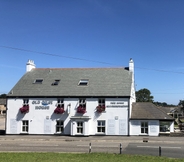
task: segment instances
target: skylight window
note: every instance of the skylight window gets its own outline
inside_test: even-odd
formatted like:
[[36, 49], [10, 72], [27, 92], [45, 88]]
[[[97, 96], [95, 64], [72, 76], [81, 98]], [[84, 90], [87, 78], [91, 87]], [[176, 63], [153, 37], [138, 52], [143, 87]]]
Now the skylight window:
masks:
[[54, 85], [58, 85], [60, 81], [61, 80], [57, 79], [51, 84]]
[[37, 79], [33, 82], [36, 84], [42, 84], [43, 80], [44, 79]]
[[80, 80], [78, 85], [80, 86], [84, 86], [88, 85], [89, 80], [87, 79], [82, 79]]

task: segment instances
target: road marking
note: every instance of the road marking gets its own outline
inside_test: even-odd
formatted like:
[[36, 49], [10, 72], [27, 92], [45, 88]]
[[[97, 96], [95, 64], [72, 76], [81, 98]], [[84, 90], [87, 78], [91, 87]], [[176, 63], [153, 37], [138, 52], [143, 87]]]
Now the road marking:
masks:
[[[105, 147], [103, 148], [108, 147], [112, 147], [110, 148], [114, 147], [112, 148], [118, 148], [120, 146], [107, 146], [97, 145], [93, 145], [90, 147], [94, 148], [92, 147]], [[89, 145], [76, 145], [79, 147], [89, 147]]]
[[30, 147], [32, 146], [35, 147], [33, 146], [38, 147], [49, 147], [60, 146], [58, 145], [45, 145], [31, 144], [19, 144], [19, 146], [30, 146]]
[[[159, 146], [138, 146], [136, 147], [149, 148], [159, 148]], [[160, 148], [166, 148], [177, 149], [181, 149], [181, 147], [169, 147], [163, 146]]]

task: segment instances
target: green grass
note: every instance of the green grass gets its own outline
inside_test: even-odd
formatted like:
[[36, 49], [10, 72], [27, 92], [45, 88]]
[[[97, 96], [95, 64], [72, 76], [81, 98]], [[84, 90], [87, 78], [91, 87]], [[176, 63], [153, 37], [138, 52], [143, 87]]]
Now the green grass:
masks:
[[3, 162], [184, 162], [184, 159], [178, 159], [162, 157], [150, 156], [129, 155], [112, 154], [104, 153], [96, 153], [86, 154], [62, 153], [2, 153], [1, 151], [0, 156], [0, 161]]

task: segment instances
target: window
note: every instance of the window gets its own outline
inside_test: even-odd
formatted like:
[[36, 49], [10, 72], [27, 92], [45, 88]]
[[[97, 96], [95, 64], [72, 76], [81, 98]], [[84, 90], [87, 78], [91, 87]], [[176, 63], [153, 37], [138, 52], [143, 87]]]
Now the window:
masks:
[[24, 132], [28, 133], [29, 125], [29, 124], [28, 120], [23, 120], [22, 123], [22, 132]]
[[81, 108], [86, 108], [86, 99], [79, 99], [79, 106], [83, 107]]
[[80, 80], [78, 85], [81, 86], [87, 86], [88, 85], [88, 81], [90, 80], [87, 79], [82, 79]]
[[141, 122], [141, 133], [149, 134], [148, 133], [148, 122]]
[[105, 133], [105, 120], [101, 120], [97, 121], [97, 132], [100, 133]]
[[33, 82], [36, 84], [42, 84], [43, 80], [44, 79], [37, 79]]
[[55, 80], [52, 84], [53, 86], [54, 84], [54, 86], [59, 84], [60, 80]]
[[170, 127], [171, 123], [166, 121], [160, 121], [160, 132], [170, 132]]
[[98, 99], [98, 105], [101, 106], [105, 106], [105, 99]]
[[60, 120], [57, 120], [56, 123], [56, 133], [63, 133], [64, 131], [64, 122]]
[[64, 100], [62, 99], [58, 99], [57, 103], [58, 105], [58, 107], [64, 108]]
[[77, 122], [77, 133], [79, 134], [83, 134], [83, 122]]
[[28, 105], [29, 103], [29, 99], [23, 99], [23, 105]]

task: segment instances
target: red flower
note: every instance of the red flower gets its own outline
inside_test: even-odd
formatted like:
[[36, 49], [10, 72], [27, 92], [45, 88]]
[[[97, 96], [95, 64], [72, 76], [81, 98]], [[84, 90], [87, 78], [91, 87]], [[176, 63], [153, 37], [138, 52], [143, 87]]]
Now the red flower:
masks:
[[77, 111], [77, 113], [81, 113], [82, 114], [86, 113], [86, 108], [83, 106], [78, 106]]
[[100, 113], [104, 111], [105, 111], [105, 105], [99, 105], [96, 107], [96, 111]]
[[24, 106], [19, 109], [21, 113], [25, 113], [24, 114], [29, 112], [29, 105], [22, 105]]
[[59, 107], [59, 105], [54, 111], [54, 113], [59, 114], [63, 114], [65, 111], [63, 107]]

